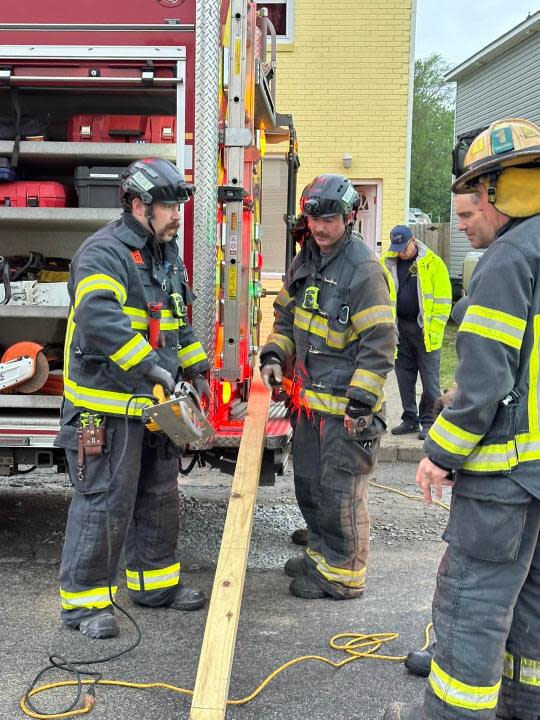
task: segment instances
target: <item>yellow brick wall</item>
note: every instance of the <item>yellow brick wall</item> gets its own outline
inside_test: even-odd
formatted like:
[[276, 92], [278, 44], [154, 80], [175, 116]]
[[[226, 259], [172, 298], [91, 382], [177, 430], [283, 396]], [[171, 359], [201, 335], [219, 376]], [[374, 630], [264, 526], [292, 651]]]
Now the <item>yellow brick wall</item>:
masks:
[[[353, 179], [383, 180], [381, 240], [386, 249], [390, 227], [406, 220], [407, 136], [410, 54], [414, 27], [414, 0], [336, 0], [329, 2], [295, 0], [295, 27], [293, 47], [278, 49], [277, 64], [277, 105], [280, 112], [292, 112], [298, 133], [301, 164], [298, 186], [300, 192], [311, 178], [323, 172], [342, 173]], [[342, 157], [346, 152], [353, 156], [352, 168], [343, 169]], [[271, 153], [283, 145], [270, 147]]]
[[260, 328], [260, 337], [261, 345], [265, 344], [268, 337], [272, 330], [274, 317], [273, 312], [273, 303], [277, 294], [283, 285], [281, 278], [277, 277], [268, 277], [263, 274], [262, 285], [269, 294], [265, 297], [261, 298], [261, 312], [262, 316]]

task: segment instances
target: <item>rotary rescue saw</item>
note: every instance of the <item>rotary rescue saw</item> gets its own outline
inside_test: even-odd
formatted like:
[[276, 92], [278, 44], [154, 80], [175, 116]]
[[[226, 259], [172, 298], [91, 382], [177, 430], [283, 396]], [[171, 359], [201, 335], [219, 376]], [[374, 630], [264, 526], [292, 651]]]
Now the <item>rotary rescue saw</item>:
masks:
[[153, 391], [155, 403], [143, 409], [142, 414], [142, 420], [150, 431], [164, 433], [177, 447], [184, 447], [189, 444], [209, 442], [215, 435], [214, 429], [205, 416], [198, 394], [190, 383], [183, 381], [177, 385], [173, 394], [167, 395], [161, 385], [154, 386]]

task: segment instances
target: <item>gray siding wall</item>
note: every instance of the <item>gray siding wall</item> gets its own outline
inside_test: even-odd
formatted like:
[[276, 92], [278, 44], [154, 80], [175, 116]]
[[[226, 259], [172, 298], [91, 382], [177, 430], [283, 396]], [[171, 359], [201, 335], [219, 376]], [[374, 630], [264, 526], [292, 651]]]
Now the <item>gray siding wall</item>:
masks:
[[[540, 125], [540, 33], [535, 33], [501, 55], [457, 82], [456, 109], [456, 135], [473, 128], [489, 124], [502, 117], [523, 117]], [[461, 278], [463, 260], [467, 252], [471, 249], [465, 234], [458, 231], [455, 215], [452, 210], [451, 225], [451, 251], [450, 274], [454, 278]]]

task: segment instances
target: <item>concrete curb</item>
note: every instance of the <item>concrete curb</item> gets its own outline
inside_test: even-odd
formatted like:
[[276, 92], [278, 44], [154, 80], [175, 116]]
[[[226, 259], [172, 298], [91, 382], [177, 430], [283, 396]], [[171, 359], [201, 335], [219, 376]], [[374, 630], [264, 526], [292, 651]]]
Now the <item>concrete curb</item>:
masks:
[[417, 463], [425, 456], [423, 449], [423, 442], [414, 436], [403, 438], [397, 440], [396, 436], [386, 434], [382, 439], [379, 454], [379, 462], [390, 463], [400, 462]]

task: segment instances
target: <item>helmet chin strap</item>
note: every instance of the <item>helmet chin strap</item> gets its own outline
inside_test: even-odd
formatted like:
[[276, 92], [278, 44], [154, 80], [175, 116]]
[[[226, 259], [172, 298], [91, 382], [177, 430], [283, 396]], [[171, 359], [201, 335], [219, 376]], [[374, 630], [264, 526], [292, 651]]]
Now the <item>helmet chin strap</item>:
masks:
[[151, 204], [147, 206], [146, 217], [149, 227], [152, 233], [156, 239], [157, 241], [155, 230], [152, 223], [153, 215], [152, 204]]
[[486, 181], [484, 181], [488, 196], [488, 202], [495, 205], [497, 198], [497, 183], [499, 172], [491, 172], [486, 175]]

